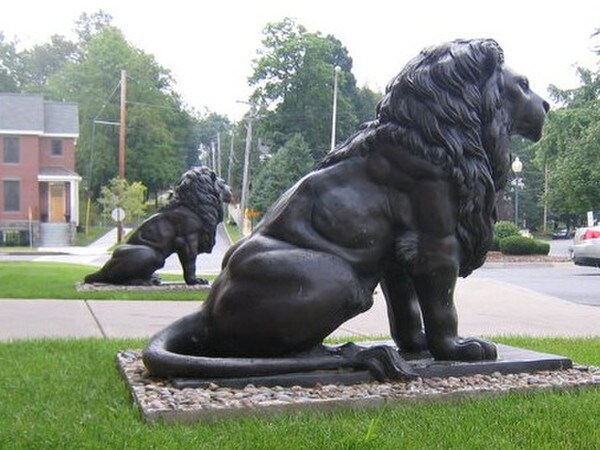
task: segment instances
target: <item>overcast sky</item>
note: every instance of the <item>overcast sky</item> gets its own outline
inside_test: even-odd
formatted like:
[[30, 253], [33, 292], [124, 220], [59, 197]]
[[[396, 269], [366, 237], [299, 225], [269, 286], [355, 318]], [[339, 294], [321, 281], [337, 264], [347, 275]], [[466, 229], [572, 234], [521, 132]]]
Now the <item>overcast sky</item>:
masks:
[[252, 62], [260, 46], [262, 30], [267, 23], [291, 16], [310, 30], [334, 35], [345, 45], [354, 61], [354, 73], [359, 83], [380, 91], [408, 60], [426, 46], [457, 38], [492, 37], [504, 48], [507, 64], [529, 77], [533, 88], [545, 96], [549, 83], [566, 89], [578, 85], [573, 66], [577, 64], [596, 70], [598, 58], [590, 51], [600, 40], [589, 38], [600, 25], [600, 0], [572, 0], [568, 2], [543, 2], [523, 0], [486, 1], [482, 0], [416, 0], [412, 2], [380, 0], [175, 0], [156, 2], [129, 0], [20, 0], [4, 4], [0, 13], [0, 29], [8, 39], [18, 38], [22, 48], [46, 42], [53, 33], [71, 37], [75, 21], [82, 12], [92, 13], [100, 9], [110, 13], [131, 44], [155, 56], [160, 64], [171, 71], [176, 81], [176, 88], [187, 104], [199, 110], [206, 108], [238, 120], [247, 108], [235, 101], [247, 99], [250, 92], [246, 81], [252, 70]]

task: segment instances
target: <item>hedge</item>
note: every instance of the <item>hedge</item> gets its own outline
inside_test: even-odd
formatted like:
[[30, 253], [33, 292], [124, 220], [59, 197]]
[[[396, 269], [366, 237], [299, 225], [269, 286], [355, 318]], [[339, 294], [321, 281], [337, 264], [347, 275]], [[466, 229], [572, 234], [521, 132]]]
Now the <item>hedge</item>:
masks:
[[499, 240], [499, 246], [501, 253], [509, 255], [547, 255], [550, 250], [550, 246], [548, 243], [527, 237], [519, 235], [517, 236], [510, 236]]
[[494, 238], [491, 250], [496, 251], [500, 250], [499, 244], [500, 240], [511, 236], [519, 236], [520, 232], [519, 227], [512, 222], [506, 221], [498, 221], [494, 226]]

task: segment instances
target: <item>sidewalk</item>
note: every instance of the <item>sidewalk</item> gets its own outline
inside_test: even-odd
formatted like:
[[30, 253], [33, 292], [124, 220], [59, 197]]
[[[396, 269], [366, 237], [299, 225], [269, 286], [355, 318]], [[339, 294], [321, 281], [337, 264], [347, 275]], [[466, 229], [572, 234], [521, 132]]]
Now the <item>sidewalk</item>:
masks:
[[[197, 310], [203, 303], [186, 301], [117, 301], [95, 300], [27, 300], [0, 299], [0, 340], [26, 339], [51, 337], [146, 338], [183, 316]], [[458, 279], [455, 299], [458, 311], [460, 335], [519, 335], [542, 336], [600, 336], [600, 308], [577, 304], [509, 284], [485, 278]], [[389, 336], [389, 329], [385, 301], [381, 292], [376, 290], [374, 306], [370, 310], [344, 323], [331, 335], [337, 337], [362, 336]], [[57, 261], [70, 259], [82, 263], [99, 264], [98, 254], [108, 258], [107, 250], [116, 242], [116, 228], [88, 247], [76, 247], [60, 248], [64, 256], [45, 256], [37, 259]], [[228, 245], [215, 246], [215, 250], [202, 261], [203, 270], [213, 266], [215, 271], [219, 271], [221, 258]]]
[[[113, 338], [148, 337], [184, 315], [201, 308], [201, 302], [179, 301], [117, 301], [95, 300], [22, 300], [0, 299], [0, 340], [9, 340], [54, 337], [78, 338], [83, 337]], [[600, 336], [600, 308], [576, 304], [508, 284], [488, 279], [459, 280], [456, 293], [460, 335], [517, 335], [578, 337], [587, 336]], [[378, 290], [375, 296], [374, 306], [368, 311], [345, 323], [331, 335], [337, 337], [362, 336], [389, 336], [389, 331], [384, 298]]]

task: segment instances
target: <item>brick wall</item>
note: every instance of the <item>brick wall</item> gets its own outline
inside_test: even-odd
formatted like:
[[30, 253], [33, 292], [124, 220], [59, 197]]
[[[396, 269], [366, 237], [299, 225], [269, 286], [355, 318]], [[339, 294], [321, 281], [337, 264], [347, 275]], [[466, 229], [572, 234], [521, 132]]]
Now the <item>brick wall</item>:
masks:
[[[3, 155], [4, 135], [0, 135], [0, 220], [28, 220], [28, 213], [30, 206], [34, 219], [39, 219], [39, 194], [37, 177], [39, 170], [39, 136], [19, 136], [19, 162], [15, 164], [5, 164], [2, 157]], [[4, 211], [4, 189], [2, 181], [8, 179], [19, 180], [20, 184], [20, 211], [11, 212]]]

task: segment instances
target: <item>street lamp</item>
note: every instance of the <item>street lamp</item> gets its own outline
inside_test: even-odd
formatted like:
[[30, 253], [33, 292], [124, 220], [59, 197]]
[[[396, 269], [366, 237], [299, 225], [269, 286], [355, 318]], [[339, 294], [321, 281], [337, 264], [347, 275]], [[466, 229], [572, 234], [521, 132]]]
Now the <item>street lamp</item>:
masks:
[[335, 146], [336, 130], [337, 101], [338, 81], [338, 75], [341, 70], [341, 66], [335, 66], [334, 71], [334, 82], [333, 101], [332, 124], [331, 139], [331, 143], [330, 150], [333, 150]]
[[518, 192], [521, 185], [521, 181], [518, 175], [522, 172], [523, 165], [518, 156], [517, 156], [513, 162], [511, 167], [515, 175], [514, 185], [515, 189], [515, 223], [518, 227]]

